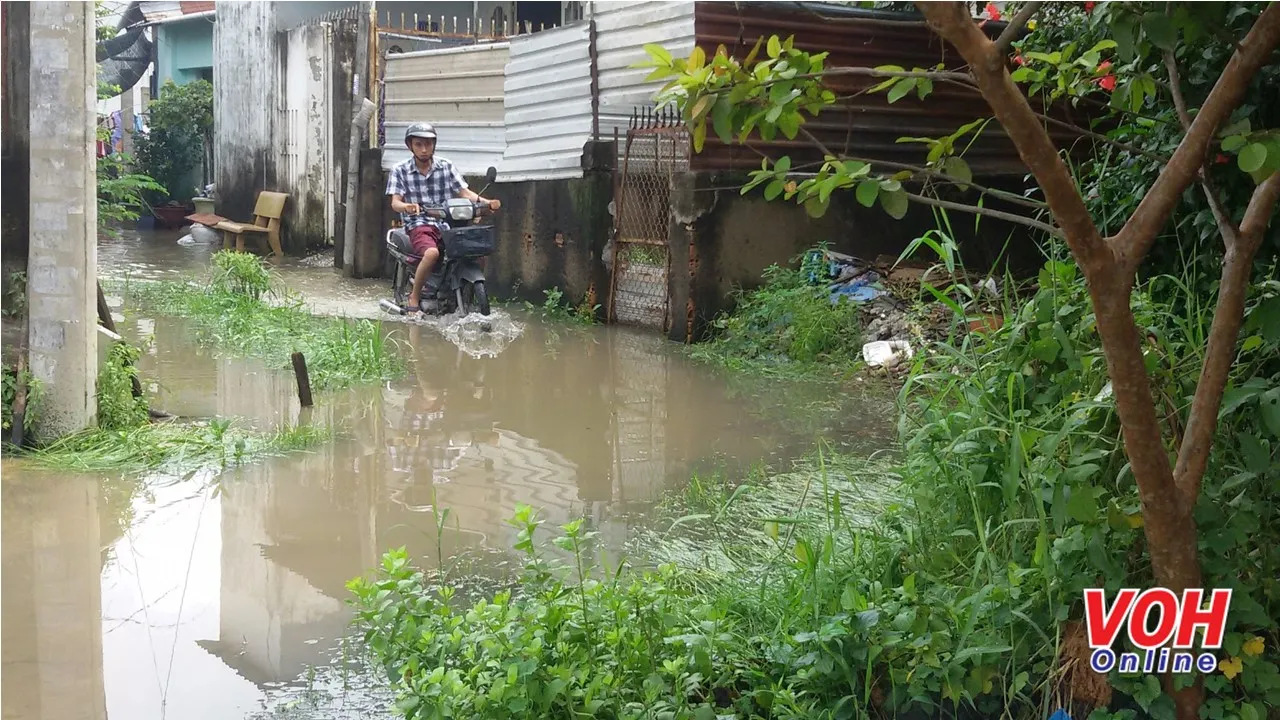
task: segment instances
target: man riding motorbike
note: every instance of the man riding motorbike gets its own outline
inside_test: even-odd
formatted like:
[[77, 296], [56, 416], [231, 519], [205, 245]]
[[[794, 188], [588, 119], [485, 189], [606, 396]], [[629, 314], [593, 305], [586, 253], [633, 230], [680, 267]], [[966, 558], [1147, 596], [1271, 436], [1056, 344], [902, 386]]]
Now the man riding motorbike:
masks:
[[498, 210], [501, 204], [499, 200], [486, 200], [470, 189], [454, 165], [445, 158], [434, 155], [438, 135], [430, 123], [421, 122], [410, 125], [405, 134], [405, 142], [413, 157], [395, 166], [390, 172], [386, 192], [391, 198], [391, 210], [401, 214], [404, 230], [408, 233], [414, 252], [421, 258], [415, 272], [406, 310], [411, 314], [421, 310], [421, 290], [440, 256], [441, 221], [423, 214], [423, 206], [442, 206], [452, 198], [461, 197], [474, 202], [487, 203], [491, 210]]

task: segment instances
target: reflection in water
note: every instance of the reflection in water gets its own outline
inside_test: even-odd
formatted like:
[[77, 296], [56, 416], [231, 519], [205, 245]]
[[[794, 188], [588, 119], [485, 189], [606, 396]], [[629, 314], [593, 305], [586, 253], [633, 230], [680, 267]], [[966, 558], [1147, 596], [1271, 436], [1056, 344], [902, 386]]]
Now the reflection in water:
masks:
[[0, 672], [3, 719], [103, 720], [107, 717], [103, 672], [103, 629], [99, 589], [100, 549], [98, 514], [99, 494], [96, 482], [39, 475], [14, 480], [13, 467], [6, 461], [4, 470], [2, 534], [3, 580], [2, 666]]
[[[57, 719], [237, 718], [268, 709], [283, 693], [305, 686], [308, 667], [330, 664], [348, 630], [345, 582], [375, 566], [384, 550], [402, 545], [425, 567], [472, 549], [508, 549], [516, 538], [505, 520], [521, 502], [537, 506], [551, 527], [584, 516], [611, 546], [625, 541], [633, 516], [621, 511], [644, 506], [695, 470], [783, 463], [814, 441], [783, 419], [769, 419], [658, 338], [615, 329], [548, 328], [533, 321], [496, 356], [472, 357], [432, 327], [410, 323], [396, 325], [412, 368], [403, 381], [324, 396], [312, 411], [299, 411], [290, 374], [223, 357], [194, 348], [181, 321], [131, 318], [120, 326], [126, 334], [153, 336], [154, 344], [139, 364], [161, 408], [186, 416], [234, 415], [263, 428], [314, 421], [339, 428], [338, 440], [320, 449], [218, 474], [136, 481], [129, 493], [96, 478], [50, 479], [7, 464], [4, 473], [4, 718]], [[887, 427], [864, 408], [841, 434], [847, 443], [881, 447]], [[385, 707], [381, 694], [370, 694], [330, 718], [362, 716]], [[451, 510], [437, 540], [437, 508]], [[175, 244], [172, 252], [198, 252]]]

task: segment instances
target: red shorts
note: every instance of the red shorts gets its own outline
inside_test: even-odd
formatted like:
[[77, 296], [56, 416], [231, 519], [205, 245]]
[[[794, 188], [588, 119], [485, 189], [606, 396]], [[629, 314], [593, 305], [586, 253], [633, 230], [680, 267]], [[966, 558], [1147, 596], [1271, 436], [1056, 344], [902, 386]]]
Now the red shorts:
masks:
[[441, 237], [439, 228], [433, 225], [420, 225], [413, 228], [409, 231], [409, 235], [414, 254], [420, 258], [425, 255], [427, 249], [438, 248]]

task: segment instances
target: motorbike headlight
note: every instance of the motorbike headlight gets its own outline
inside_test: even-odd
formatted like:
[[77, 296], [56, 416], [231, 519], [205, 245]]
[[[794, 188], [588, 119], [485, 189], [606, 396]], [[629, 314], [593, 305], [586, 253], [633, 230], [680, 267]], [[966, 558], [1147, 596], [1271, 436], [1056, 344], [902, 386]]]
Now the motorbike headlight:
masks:
[[447, 213], [450, 219], [454, 221], [469, 221], [473, 219], [475, 214], [475, 210], [474, 205], [470, 201], [463, 199], [453, 199], [448, 202], [447, 207]]

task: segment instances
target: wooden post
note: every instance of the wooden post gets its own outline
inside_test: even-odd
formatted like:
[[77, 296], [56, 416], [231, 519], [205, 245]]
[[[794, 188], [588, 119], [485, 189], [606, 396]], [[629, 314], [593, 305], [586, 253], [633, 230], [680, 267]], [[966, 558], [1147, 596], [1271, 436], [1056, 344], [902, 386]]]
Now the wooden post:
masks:
[[303, 408], [311, 407], [313, 403], [311, 390], [308, 373], [304, 356], [301, 352], [294, 352], [292, 355], [292, 362], [296, 378], [300, 403]]

